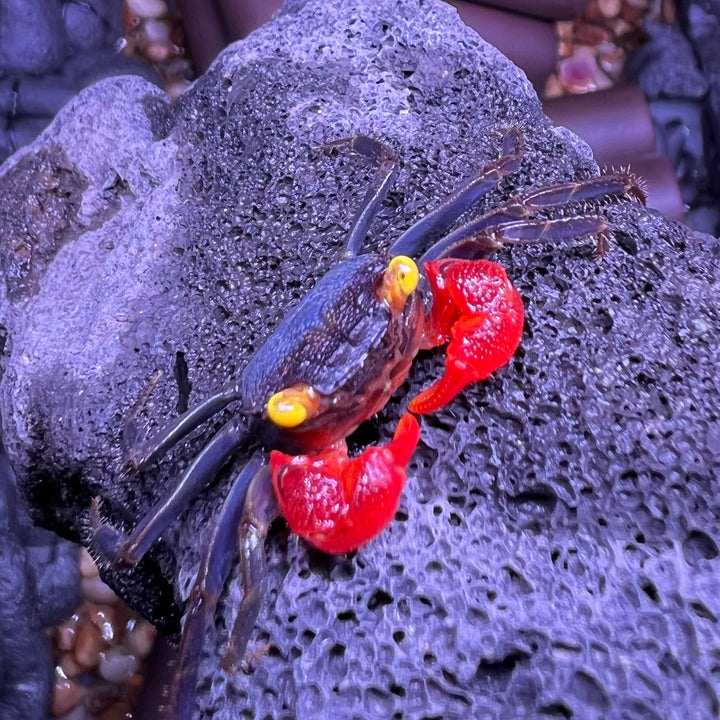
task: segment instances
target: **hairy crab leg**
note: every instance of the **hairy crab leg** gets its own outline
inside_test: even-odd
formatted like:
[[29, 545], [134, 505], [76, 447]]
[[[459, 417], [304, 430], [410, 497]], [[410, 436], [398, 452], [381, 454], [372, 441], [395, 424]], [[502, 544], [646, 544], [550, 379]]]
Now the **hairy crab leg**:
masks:
[[177, 668], [173, 685], [171, 704], [171, 712], [177, 712], [177, 720], [192, 720], [197, 674], [206, 632], [214, 615], [218, 601], [237, 554], [237, 533], [250, 487], [257, 476], [262, 473], [265, 462], [264, 453], [257, 452], [251, 458], [233, 482], [209, 537], [205, 556], [200, 565], [187, 605]]
[[185, 472], [142, 519], [129, 535], [109, 525], [102, 523], [95, 509], [91, 517], [91, 523], [94, 527], [93, 544], [105, 558], [114, 558], [117, 563], [126, 566], [136, 564], [194, 498], [214, 477], [219, 470], [238, 448], [248, 437], [248, 428], [237, 419], [232, 419], [226, 423], [203, 449]]
[[129, 470], [141, 470], [163, 455], [196, 428], [226, 407], [231, 402], [243, 399], [239, 387], [235, 385], [208, 398], [173, 421], [130, 453], [127, 464]]
[[578, 182], [564, 183], [530, 192], [513, 198], [507, 205], [470, 221], [451, 232], [431, 246], [421, 258], [419, 262], [426, 262], [445, 257], [488, 257], [498, 250], [504, 242], [529, 243], [540, 243], [570, 240], [583, 235], [598, 235], [598, 254], [603, 255], [606, 245], [603, 237], [608, 233], [607, 220], [598, 214], [555, 219], [535, 218], [538, 212], [561, 206], [571, 202], [586, 202], [602, 199], [610, 195], [627, 195], [644, 203], [645, 194], [635, 177], [628, 173], [615, 173]]
[[270, 468], [266, 466], [254, 476], [249, 488], [241, 520], [237, 529], [237, 536], [240, 547], [240, 568], [242, 580], [243, 596], [222, 663], [223, 667], [229, 671], [237, 670], [241, 666], [251, 634], [266, 592], [267, 579], [266, 558], [264, 546], [269, 528], [273, 521], [280, 516], [280, 509], [272, 486]]
[[503, 213], [479, 219], [453, 231], [430, 248], [420, 259], [421, 264], [444, 258], [486, 258], [498, 251], [505, 244], [542, 244], [571, 241], [583, 236], [597, 236], [597, 253], [602, 256], [607, 248], [606, 236], [609, 231], [607, 220], [600, 215], [592, 215], [552, 219], [530, 219], [508, 220], [509, 214]]
[[502, 137], [503, 148], [500, 159], [485, 165], [479, 173], [456, 191], [438, 207], [416, 222], [400, 236], [390, 249], [391, 255], [407, 255], [415, 258], [429, 243], [441, 236], [466, 212], [505, 177], [518, 169], [524, 152], [522, 136], [517, 128], [509, 128]]
[[406, 479], [406, 467], [420, 438], [418, 421], [408, 413], [401, 418], [392, 441], [386, 446], [368, 448], [357, 458], [349, 458], [344, 441], [317, 455], [292, 457], [274, 450], [270, 455], [273, 483], [281, 511], [291, 530], [322, 551], [330, 553], [345, 553], [356, 549], [387, 527], [394, 517]]
[[528, 208], [541, 209], [553, 207], [570, 203], [588, 202], [614, 195], [623, 195], [631, 197], [645, 205], [646, 200], [646, 193], [641, 182], [630, 172], [612, 172], [595, 177], [573, 182], [561, 183], [529, 192], [511, 200], [509, 204], [518, 203]]
[[324, 148], [345, 147], [362, 156], [378, 163], [378, 169], [369, 189], [352, 224], [351, 230], [347, 239], [345, 252], [346, 256], [353, 256], [359, 253], [370, 226], [380, 206], [387, 196], [396, 176], [398, 167], [398, 155], [391, 147], [375, 139], [360, 135], [355, 137], [330, 142], [323, 145]]
[[448, 258], [424, 265], [433, 294], [433, 305], [426, 329], [424, 346], [429, 348], [449, 341], [443, 376], [409, 403], [408, 410], [421, 414], [432, 412], [448, 403], [470, 384], [484, 379], [508, 362], [516, 350], [522, 335], [524, 315], [523, 302], [518, 292], [510, 282], [502, 266], [486, 260], [467, 260]]
[[500, 266], [485, 260], [457, 259], [487, 257], [505, 244], [540, 244], [572, 241], [581, 236], [596, 236], [596, 252], [600, 257], [607, 252], [610, 229], [607, 220], [599, 214], [551, 219], [535, 216], [539, 211], [573, 202], [585, 202], [616, 194], [626, 195], [644, 203], [645, 193], [634, 177], [628, 173], [615, 173], [579, 182], [561, 184], [517, 196], [508, 205], [470, 222], [450, 233], [430, 247], [421, 258], [434, 297], [424, 342], [426, 348], [447, 342], [446, 369], [441, 379], [410, 402], [409, 411], [420, 413], [432, 412], [448, 403], [468, 385], [483, 379], [510, 360], [520, 342], [524, 315], [522, 300]]

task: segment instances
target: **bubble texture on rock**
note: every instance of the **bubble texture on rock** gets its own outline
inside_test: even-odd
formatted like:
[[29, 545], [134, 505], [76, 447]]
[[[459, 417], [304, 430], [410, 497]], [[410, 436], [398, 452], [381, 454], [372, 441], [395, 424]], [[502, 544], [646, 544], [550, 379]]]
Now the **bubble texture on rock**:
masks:
[[[278, 524], [268, 542], [270, 588], [251, 641], [251, 673], [228, 677], [217, 665], [242, 594], [233, 573], [203, 653], [198, 701], [201, 718], [502, 718], [706, 718], [717, 717], [720, 597], [718, 577], [720, 436], [717, 338], [719, 241], [689, 232], [628, 199], [604, 203], [617, 237], [606, 260], [595, 261], [591, 242], [502, 251], [498, 256], [526, 302], [527, 318], [521, 346], [511, 364], [422, 423], [422, 436], [396, 520], [380, 537], [351, 557], [329, 557], [313, 551]], [[0, 286], [0, 319], [7, 332], [0, 400], [8, 451], [37, 519], [73, 538], [86, 538], [87, 507], [97, 495], [111, 521], [130, 528], [210, 436], [208, 426], [139, 478], [120, 472], [131, 443], [232, 379], [282, 316], [341, 254], [342, 242], [373, 174], [371, 162], [319, 147], [325, 142], [359, 133], [381, 138], [402, 153], [398, 181], [372, 227], [368, 246], [380, 248], [498, 153], [501, 128], [523, 126], [527, 149], [521, 168], [479, 204], [480, 212], [531, 186], [592, 176], [598, 170], [585, 145], [565, 130], [551, 127], [524, 76], [458, 20], [452, 7], [429, 0], [328, 2], [286, 2], [276, 21], [228, 49], [176, 105], [168, 107], [158, 90], [138, 79], [110, 79], [84, 92], [33, 145], [0, 170], [0, 199], [12, 217], [33, 216], [36, 168], [68, 168], [76, 189], [52, 200], [52, 217], [62, 240], [27, 249], [36, 262], [32, 285]], [[248, 455], [240, 453], [235, 464], [190, 509], [134, 572], [103, 571], [115, 590], [172, 633], [229, 478]], [[389, 439], [406, 402], [441, 372], [441, 353], [424, 353], [399, 396], [352, 439], [352, 446]], [[15, 246], [3, 242], [0, 260], [7, 268]]]

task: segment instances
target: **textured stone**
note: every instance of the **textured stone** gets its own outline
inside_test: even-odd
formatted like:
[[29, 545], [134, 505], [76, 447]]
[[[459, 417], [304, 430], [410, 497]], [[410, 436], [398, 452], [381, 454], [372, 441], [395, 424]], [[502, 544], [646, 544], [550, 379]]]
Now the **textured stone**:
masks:
[[5, 0], [0, 7], [0, 163], [16, 150], [34, 139], [64, 104], [82, 88], [103, 77], [121, 74], [139, 74], [154, 82], [159, 80], [152, 70], [118, 52], [123, 32], [123, 4], [121, 0]]
[[701, 98], [708, 92], [709, 82], [699, 67], [691, 44], [678, 25], [648, 22], [645, 27], [649, 37], [647, 43], [635, 52], [628, 69], [629, 73], [636, 78], [638, 83], [649, 99], [665, 98]]
[[17, 496], [17, 489], [3, 449], [0, 444], [0, 717], [4, 720], [46, 720], [52, 684], [52, 658], [45, 627], [62, 619], [78, 601], [78, 584], [77, 553], [68, 543], [61, 541], [51, 533], [31, 526], [26, 510]]
[[61, 61], [64, 50], [64, 41], [58, 3], [54, 0], [5, 0], [0, 10], [0, 74], [16, 72], [38, 74], [51, 70]]
[[[460, 717], [705, 718], [718, 716], [717, 654], [720, 439], [717, 358], [719, 246], [713, 237], [695, 235], [628, 200], [606, 204], [618, 240], [602, 263], [592, 259], [592, 243], [503, 251], [498, 255], [526, 301], [527, 321], [519, 352], [509, 366], [423, 422], [422, 436], [398, 516], [387, 532], [351, 557], [329, 557], [310, 550], [278, 524], [268, 543], [270, 589], [251, 642], [253, 671], [228, 677], [217, 664], [240, 598], [236, 576], [229, 583], [204, 651], [198, 702], [207, 715], [221, 720], [240, 717]], [[371, 162], [319, 149], [322, 143], [359, 132], [380, 137], [402, 152], [400, 177], [371, 230], [370, 247], [381, 247], [499, 152], [498, 130], [511, 124], [524, 126], [527, 150], [521, 169], [479, 204], [479, 212], [530, 186], [588, 176], [598, 172], [585, 144], [547, 121], [526, 79], [458, 20], [452, 7], [429, 0], [326, 2], [290, 2], [274, 22], [228, 50], [174, 107], [139, 78], [110, 79], [81, 94], [38, 141], [0, 170], [2, 267], [18, 268], [0, 287], [0, 318], [7, 332], [0, 400], [9, 453], [37, 519], [73, 538], [84, 538], [90, 500], [99, 496], [109, 520], [131, 527], [210, 435], [210, 426], [138, 478], [121, 473], [131, 443], [233, 378], [286, 311], [341, 254], [343, 240], [374, 171]], [[106, 582], [169, 632], [175, 629], [207, 536], [233, 470], [229, 468], [133, 572], [102, 571]], [[423, 354], [399, 397], [355, 435], [352, 446], [388, 439], [407, 399], [440, 373], [440, 353]]]

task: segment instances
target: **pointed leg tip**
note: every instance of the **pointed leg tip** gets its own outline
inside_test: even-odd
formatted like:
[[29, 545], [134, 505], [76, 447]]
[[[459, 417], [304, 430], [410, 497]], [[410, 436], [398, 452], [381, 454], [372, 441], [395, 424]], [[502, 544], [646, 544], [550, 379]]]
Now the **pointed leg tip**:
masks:
[[128, 535], [106, 521], [101, 515], [101, 501], [99, 497], [92, 500], [89, 516], [89, 521], [91, 536], [90, 547], [92, 552], [100, 559], [111, 563], [118, 567], [132, 567], [138, 562], [128, 550], [127, 545]]

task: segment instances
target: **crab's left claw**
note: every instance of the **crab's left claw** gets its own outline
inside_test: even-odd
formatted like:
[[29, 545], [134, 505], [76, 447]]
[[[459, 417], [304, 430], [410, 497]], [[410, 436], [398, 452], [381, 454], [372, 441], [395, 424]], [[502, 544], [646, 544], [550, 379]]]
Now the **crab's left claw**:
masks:
[[425, 270], [433, 295], [433, 304], [425, 333], [424, 346], [428, 348], [448, 342], [445, 373], [442, 378], [411, 401], [409, 411], [422, 414], [432, 412], [448, 403], [468, 385], [486, 378], [509, 361], [519, 344], [522, 333], [524, 314], [522, 299], [500, 265], [486, 260], [443, 259], [425, 264]]
[[344, 441], [315, 456], [291, 456], [275, 451], [270, 454], [272, 478], [280, 508], [291, 530], [322, 551], [329, 553], [342, 553], [354, 550], [380, 533], [393, 520], [406, 478], [406, 467], [419, 440], [419, 424], [411, 414], [405, 414], [400, 420], [392, 442], [382, 447], [371, 447], [356, 458], [349, 459]]

